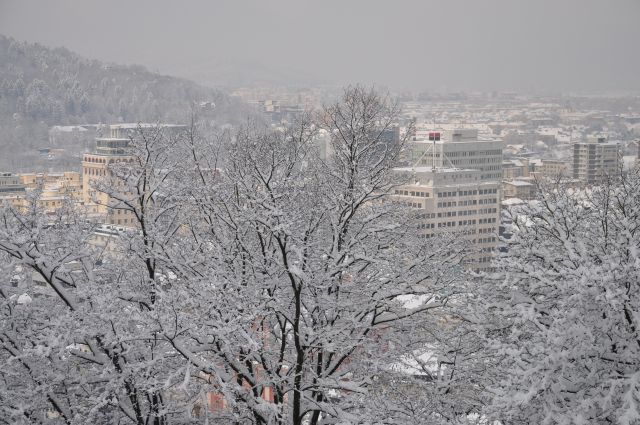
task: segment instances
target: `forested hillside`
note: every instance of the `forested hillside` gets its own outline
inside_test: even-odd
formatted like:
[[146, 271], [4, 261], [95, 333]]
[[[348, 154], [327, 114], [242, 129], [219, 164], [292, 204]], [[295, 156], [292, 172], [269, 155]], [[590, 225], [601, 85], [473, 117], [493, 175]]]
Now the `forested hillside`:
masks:
[[226, 95], [216, 90], [204, 87], [187, 80], [155, 74], [140, 66], [121, 66], [84, 58], [64, 48], [51, 49], [38, 44], [25, 43], [0, 35], [0, 169], [18, 169], [29, 165], [37, 148], [46, 145], [48, 138], [47, 131], [53, 125], [89, 124], [144, 121], [153, 122], [160, 121], [177, 122], [183, 120], [195, 102], [212, 102], [216, 105], [215, 116], [223, 121], [234, 115], [235, 107]]

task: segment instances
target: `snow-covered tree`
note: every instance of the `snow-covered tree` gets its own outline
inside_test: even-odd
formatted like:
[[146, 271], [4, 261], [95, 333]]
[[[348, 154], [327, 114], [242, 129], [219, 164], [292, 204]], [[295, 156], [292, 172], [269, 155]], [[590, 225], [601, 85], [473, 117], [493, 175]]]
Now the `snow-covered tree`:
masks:
[[640, 241], [640, 175], [636, 170], [602, 186], [587, 189], [574, 189], [562, 184], [541, 186], [539, 200], [511, 211], [513, 237], [507, 243], [507, 251], [497, 263], [499, 272], [484, 284], [485, 290], [478, 300], [484, 311], [484, 331], [487, 338], [486, 350], [493, 355], [491, 372], [487, 376], [494, 396], [490, 414], [504, 423], [549, 424], [636, 424], [640, 419], [640, 337], [638, 333], [640, 306], [640, 259], [638, 250]]
[[[14, 273], [33, 271], [44, 293], [36, 297], [36, 282], [17, 287], [3, 283], [1, 343], [0, 404], [5, 422], [36, 422], [48, 417], [67, 424], [97, 422], [148, 424], [201, 423], [210, 419], [233, 424], [339, 424], [442, 422], [463, 418], [470, 409], [442, 399], [470, 397], [472, 384], [452, 377], [446, 366], [456, 356], [435, 354], [439, 340], [432, 338], [455, 323], [446, 306], [468, 290], [460, 287], [463, 248], [453, 238], [423, 239], [417, 236], [417, 213], [394, 201], [391, 190], [407, 180], [392, 170], [403, 147], [385, 136], [398, 115], [396, 105], [374, 91], [349, 87], [338, 102], [281, 129], [253, 123], [209, 141], [199, 137], [194, 125], [179, 137], [171, 137], [160, 128], [139, 130], [121, 161], [110, 164], [107, 175], [94, 183], [94, 190], [108, 194], [110, 211], [134, 217], [134, 227], [116, 234], [109, 244], [95, 242], [100, 229], [70, 208], [50, 217], [39, 213], [37, 198], [27, 210], [3, 209], [0, 224], [0, 249]], [[331, 135], [330, 156], [322, 155], [314, 137], [320, 127]], [[433, 349], [436, 368], [428, 357]]]
[[273, 131], [250, 126], [239, 131], [230, 144], [223, 168], [193, 187], [192, 195], [200, 217], [189, 231], [197, 235], [192, 251], [194, 271], [187, 285], [176, 288], [175, 297], [186, 288], [190, 294], [180, 297], [187, 302], [166, 325], [165, 338], [196, 368], [212, 378], [209, 391], [225, 401], [217, 413], [219, 421], [226, 417], [231, 423], [286, 424], [374, 423], [383, 415], [385, 423], [413, 423], [396, 404], [375, 405], [373, 394], [403, 350], [410, 351], [413, 327], [436, 326], [459, 272], [460, 257], [455, 245], [417, 239], [412, 214], [392, 201], [389, 190], [406, 180], [391, 171], [403, 145], [394, 145], [382, 136], [395, 119], [397, 110], [379, 94], [358, 87], [346, 90], [342, 100], [323, 110], [318, 123], [332, 135], [332, 156], [323, 161], [313, 140], [315, 126], [304, 119], [295, 126]]
[[[37, 422], [53, 417], [62, 423], [70, 424], [91, 421], [102, 423], [166, 424], [180, 417], [182, 422], [191, 420], [192, 397], [197, 397], [198, 391], [184, 383], [184, 370], [188, 370], [188, 364], [170, 348], [158, 326], [158, 289], [164, 277], [159, 271], [168, 232], [176, 230], [168, 224], [173, 209], [168, 206], [169, 197], [159, 201], [156, 192], [163, 193], [162, 184], [171, 182], [166, 156], [173, 140], [160, 137], [160, 130], [137, 138], [131, 151], [134, 163], [113, 165], [111, 174], [120, 181], [108, 188], [113, 200], [112, 208], [125, 208], [134, 212], [137, 228], [115, 234], [111, 230], [97, 228], [71, 208], [61, 210], [54, 216], [43, 214], [36, 196], [26, 209], [3, 208], [0, 232], [0, 249], [12, 265], [33, 271], [34, 278], [21, 287], [14, 288], [8, 281], [2, 287], [2, 328], [0, 332], [0, 353], [4, 365], [0, 390], [2, 418], [6, 423]], [[107, 245], [98, 243], [105, 236], [114, 239]]]

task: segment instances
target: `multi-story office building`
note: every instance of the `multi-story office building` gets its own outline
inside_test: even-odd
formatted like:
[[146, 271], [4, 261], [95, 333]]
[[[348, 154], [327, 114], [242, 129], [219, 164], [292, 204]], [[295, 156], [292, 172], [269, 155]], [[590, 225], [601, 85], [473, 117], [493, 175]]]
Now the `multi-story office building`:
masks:
[[409, 143], [409, 163], [421, 167], [470, 169], [479, 170], [481, 181], [498, 181], [502, 180], [503, 142], [497, 139], [479, 137], [477, 129], [454, 129], [456, 130], [438, 131], [429, 132], [429, 138], [422, 140], [414, 140]]
[[620, 172], [620, 159], [619, 144], [616, 142], [610, 142], [601, 136], [597, 138], [590, 138], [585, 142], [577, 142], [573, 144], [573, 178], [585, 184], [599, 184], [603, 182], [610, 176], [614, 176]]
[[409, 143], [410, 166], [397, 168], [396, 171], [411, 174], [412, 184], [405, 185], [395, 190], [398, 200], [423, 211], [418, 213], [421, 220], [419, 231], [422, 237], [430, 238], [440, 233], [449, 232], [458, 234], [469, 242], [474, 251], [467, 266], [475, 270], [485, 270], [489, 268], [492, 256], [498, 245], [497, 237], [500, 215], [499, 205], [501, 197], [502, 167], [502, 140], [479, 138], [477, 129], [455, 129], [447, 131], [436, 131], [428, 132], [428, 137], [423, 140], [414, 140]]
[[400, 201], [413, 208], [421, 210], [418, 214], [421, 219], [418, 231], [422, 238], [430, 238], [440, 233], [455, 233], [468, 240], [475, 251], [469, 258], [469, 267], [475, 270], [485, 270], [490, 267], [490, 262], [494, 251], [498, 245], [497, 235], [500, 215], [499, 207], [501, 179], [483, 179], [483, 171], [470, 169], [419, 167], [403, 167], [395, 169], [397, 172], [410, 173], [413, 183], [395, 189], [394, 193]]

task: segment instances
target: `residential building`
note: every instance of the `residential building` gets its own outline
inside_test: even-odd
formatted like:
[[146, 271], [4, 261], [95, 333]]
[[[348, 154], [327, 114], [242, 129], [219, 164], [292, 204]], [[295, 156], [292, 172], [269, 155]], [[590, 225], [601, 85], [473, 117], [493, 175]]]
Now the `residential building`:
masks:
[[578, 180], [584, 184], [598, 184], [603, 182], [610, 176], [614, 176], [620, 172], [620, 148], [618, 143], [608, 141], [603, 137], [591, 137], [585, 142], [579, 142], [573, 143], [573, 178]]
[[536, 186], [533, 182], [517, 179], [507, 181], [503, 181], [502, 186], [504, 199], [515, 198], [523, 200], [530, 200], [535, 198], [536, 190]]
[[541, 165], [535, 167], [535, 172], [543, 177], [552, 178], [563, 177], [570, 177], [570, 162], [561, 160], [543, 159]]
[[528, 158], [521, 158], [517, 159], [507, 160], [503, 161], [503, 180], [512, 180], [517, 178], [526, 177], [530, 177], [530, 162]]

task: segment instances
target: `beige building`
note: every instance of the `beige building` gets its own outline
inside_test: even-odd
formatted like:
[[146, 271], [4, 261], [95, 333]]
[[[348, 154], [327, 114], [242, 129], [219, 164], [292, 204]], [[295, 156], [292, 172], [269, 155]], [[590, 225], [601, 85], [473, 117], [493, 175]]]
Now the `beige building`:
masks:
[[526, 177], [530, 176], [529, 166], [530, 166], [528, 158], [522, 158], [520, 159], [516, 159], [503, 161], [503, 180], [512, 180], [517, 178]]
[[518, 198], [524, 200], [530, 200], [535, 198], [536, 192], [536, 186], [533, 182], [516, 179], [508, 181], [503, 181], [502, 185], [503, 191], [503, 199]]
[[566, 161], [558, 160], [543, 159], [541, 165], [537, 166], [535, 170], [537, 174], [543, 177], [549, 178], [566, 177], [570, 177], [570, 163]]
[[619, 144], [616, 142], [609, 142], [602, 136], [597, 138], [590, 138], [585, 142], [578, 142], [573, 144], [573, 178], [578, 180], [584, 184], [598, 184], [604, 182], [608, 176], [614, 176], [620, 172], [620, 159]]
[[129, 143], [129, 138], [110, 137], [96, 139], [96, 152], [84, 154], [82, 165], [82, 176], [83, 200], [86, 212], [97, 220], [105, 223], [129, 226], [134, 226], [134, 218], [131, 212], [113, 208], [113, 204], [107, 194], [95, 188], [98, 183], [113, 185], [116, 181], [109, 181], [111, 177], [109, 166], [117, 162], [128, 162], [134, 159], [125, 153]]
[[64, 172], [34, 173], [23, 173], [19, 174], [21, 181], [25, 186], [28, 191], [40, 190], [39, 201], [42, 207], [48, 212], [52, 212], [61, 207], [66, 199], [77, 204], [82, 203], [82, 187], [80, 173], [73, 171], [66, 171]]
[[[53, 213], [62, 207], [67, 200], [77, 203], [80, 203], [82, 196], [82, 190], [80, 182], [80, 174], [76, 172], [61, 172], [59, 173], [24, 173], [7, 176], [11, 173], [5, 173], [4, 178], [0, 175], [0, 197], [8, 201], [12, 206], [20, 208], [26, 208], [30, 202], [29, 193], [34, 194], [33, 200], [37, 202], [38, 208], [46, 213]], [[8, 188], [11, 186], [2, 183], [6, 183], [9, 178], [13, 183], [13, 190], [6, 192], [2, 195], [2, 187]]]
[[499, 244], [497, 238], [500, 214], [499, 206], [500, 194], [500, 179], [490, 180], [483, 179], [484, 174], [482, 170], [445, 168], [433, 169], [429, 167], [403, 167], [395, 169], [397, 172], [410, 173], [414, 183], [397, 188], [394, 193], [400, 201], [423, 212], [420, 213], [421, 221], [418, 233], [424, 238], [430, 238], [440, 233], [455, 233], [460, 235], [478, 249], [470, 258], [469, 267], [477, 271], [489, 269], [493, 253]]
[[133, 161], [129, 147], [130, 143], [140, 132], [151, 131], [160, 127], [165, 135], [175, 135], [187, 128], [183, 125], [163, 124], [151, 124], [139, 123], [135, 124], [125, 124], [109, 125], [109, 137], [96, 138], [96, 152], [84, 154], [82, 164], [82, 197], [86, 212], [97, 221], [118, 226], [132, 227], [136, 225], [135, 217], [132, 211], [120, 207], [104, 192], [96, 189], [96, 184], [106, 184], [113, 187], [122, 183], [113, 178], [109, 169], [110, 165], [117, 163], [125, 163]]

